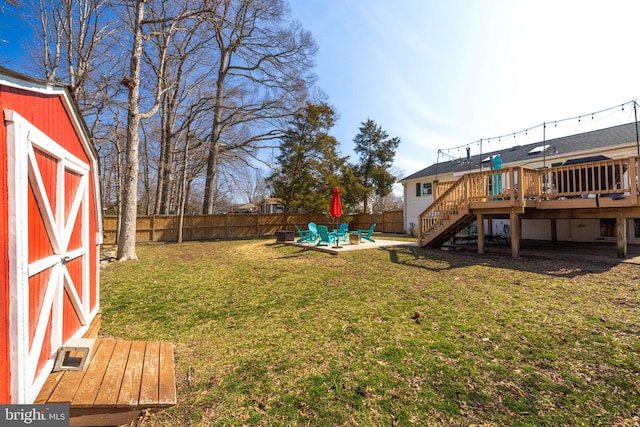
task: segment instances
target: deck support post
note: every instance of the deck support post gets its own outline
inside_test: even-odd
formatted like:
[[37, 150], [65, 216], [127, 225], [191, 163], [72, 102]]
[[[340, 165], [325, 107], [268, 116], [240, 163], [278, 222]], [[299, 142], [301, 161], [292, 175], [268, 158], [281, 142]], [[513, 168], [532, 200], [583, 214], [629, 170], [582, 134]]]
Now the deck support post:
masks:
[[476, 221], [477, 229], [477, 237], [478, 253], [482, 255], [484, 252], [485, 241], [484, 236], [484, 218], [483, 214], [479, 213], [478, 212]]
[[617, 239], [617, 258], [626, 258], [627, 254], [627, 223], [626, 219], [622, 216], [618, 216], [616, 219]]
[[557, 242], [557, 219], [554, 218], [550, 220], [550, 222], [551, 240], [552, 244], [556, 244]]
[[637, 157], [630, 160], [629, 165], [628, 175], [629, 179], [629, 184], [631, 203], [633, 206], [637, 206], [638, 202], [638, 172], [639, 174], [638, 168], [640, 165], [637, 163], [640, 157]]
[[521, 236], [521, 227], [520, 216], [514, 212], [510, 212], [511, 234], [511, 241], [512, 257], [517, 258], [519, 257], [520, 250]]

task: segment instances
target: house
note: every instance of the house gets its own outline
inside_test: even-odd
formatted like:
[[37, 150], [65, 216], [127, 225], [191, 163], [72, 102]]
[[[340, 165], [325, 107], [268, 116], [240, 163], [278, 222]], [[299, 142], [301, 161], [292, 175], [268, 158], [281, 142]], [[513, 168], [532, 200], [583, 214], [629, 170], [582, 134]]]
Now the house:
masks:
[[259, 213], [264, 214], [275, 214], [284, 212], [284, 204], [281, 198], [264, 198], [260, 205]]
[[102, 241], [102, 223], [98, 181], [98, 159], [89, 138], [86, 126], [66, 87], [32, 79], [0, 67], [0, 101], [3, 117], [0, 136], [0, 284], [0, 403], [33, 403], [52, 369], [58, 350], [67, 342], [84, 334], [99, 311], [99, 246]]
[[[636, 122], [583, 133], [495, 151], [433, 164], [402, 179], [404, 194], [405, 229], [420, 236], [422, 244], [427, 245], [433, 239], [433, 245], [441, 244], [445, 237], [450, 238], [470, 224], [482, 218], [482, 224], [477, 224], [485, 235], [504, 234], [513, 239], [514, 226], [518, 227], [518, 239], [575, 241], [590, 242], [603, 241], [640, 243], [640, 213], [637, 208], [637, 163], [638, 149]], [[447, 192], [448, 206], [463, 207], [453, 216], [463, 216], [465, 220], [441, 217], [437, 226], [435, 217], [445, 213], [442, 207], [436, 207]], [[501, 160], [500, 173], [495, 166], [495, 160]], [[624, 225], [624, 236], [618, 234]], [[623, 225], [616, 222], [624, 217]], [[427, 230], [429, 221], [433, 229]]]
[[238, 205], [231, 210], [231, 213], [242, 214], [251, 213], [255, 213], [257, 212], [256, 205], [253, 203], [248, 203], [246, 204]]

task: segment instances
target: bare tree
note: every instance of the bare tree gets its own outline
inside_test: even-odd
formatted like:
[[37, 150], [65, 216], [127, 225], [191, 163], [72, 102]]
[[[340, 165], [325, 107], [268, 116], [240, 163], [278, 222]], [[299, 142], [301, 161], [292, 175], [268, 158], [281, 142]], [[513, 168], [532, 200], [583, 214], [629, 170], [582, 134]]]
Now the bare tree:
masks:
[[0, 4], [0, 13], [4, 14], [5, 12], [5, 6], [8, 6], [17, 7], [21, 6], [21, 2], [18, 0], [2, 0], [2, 2]]
[[[140, 112], [140, 91], [141, 61], [143, 50], [143, 27], [145, 23], [145, 0], [136, 0], [133, 18], [133, 37], [130, 61], [129, 75], [122, 79], [121, 84], [128, 88], [128, 96], [127, 137], [125, 149], [125, 166], [124, 175], [121, 220], [121, 226], [118, 238], [118, 248], [116, 258], [121, 261], [126, 260], [137, 259], [135, 248], [136, 238], [136, 226], [138, 190], [139, 157], [140, 137], [139, 133], [141, 120], [148, 118], [155, 114], [160, 105], [161, 85], [157, 83], [154, 102], [151, 108], [144, 112]], [[160, 68], [165, 66], [165, 58], [161, 56], [166, 54], [166, 50], [163, 50], [158, 61]], [[158, 75], [162, 77], [164, 73], [160, 71]]]
[[[193, 111], [198, 111], [195, 117], [200, 117], [199, 113], [203, 108], [203, 104], [208, 105], [207, 100], [200, 96], [195, 97], [191, 95], [202, 83], [206, 76], [201, 65], [201, 48], [208, 40], [208, 36], [202, 37], [200, 25], [202, 21], [198, 19], [190, 19], [181, 26], [185, 29], [173, 37], [174, 42], [170, 46], [170, 51], [164, 77], [161, 82], [163, 86], [163, 93], [160, 111], [160, 131], [157, 181], [154, 212], [158, 214], [165, 214], [169, 212], [171, 205], [178, 203], [172, 196], [176, 187], [176, 172], [177, 164], [176, 160], [178, 139], [193, 122]], [[155, 37], [151, 39], [158, 46], [162, 46], [167, 33], [163, 31], [157, 31]], [[195, 104], [201, 107], [195, 108]]]
[[209, 142], [209, 150], [203, 206], [203, 213], [212, 213], [214, 209], [214, 195], [219, 164], [222, 152], [232, 150], [250, 153], [260, 147], [262, 142], [280, 137], [281, 133], [275, 125], [275, 121], [295, 111], [302, 99], [306, 98], [306, 87], [313, 79], [309, 73], [313, 65], [312, 59], [316, 51], [316, 46], [309, 32], [303, 30], [298, 23], [286, 23], [285, 18], [287, 10], [282, 0], [226, 0], [205, 2], [210, 8], [203, 16], [215, 37], [214, 52], [218, 61], [215, 71], [213, 122]]
[[238, 164], [231, 168], [229, 177], [234, 186], [239, 197], [241, 197], [241, 202], [250, 203], [258, 203], [265, 198], [268, 192], [266, 180], [259, 168], [255, 168], [242, 163], [243, 164]]
[[98, 120], [99, 113], [104, 106], [105, 99], [104, 92], [109, 89], [103, 85], [107, 82], [99, 77], [113, 70], [112, 57], [105, 43], [113, 32], [112, 23], [107, 20], [108, 0], [39, 0], [39, 3], [30, 3], [24, 13], [31, 14], [35, 12], [33, 8], [37, 7], [37, 14], [40, 18], [36, 34], [39, 34], [41, 50], [39, 54], [33, 53], [43, 68], [45, 78], [49, 81], [57, 81], [67, 83], [82, 112], [92, 123]]

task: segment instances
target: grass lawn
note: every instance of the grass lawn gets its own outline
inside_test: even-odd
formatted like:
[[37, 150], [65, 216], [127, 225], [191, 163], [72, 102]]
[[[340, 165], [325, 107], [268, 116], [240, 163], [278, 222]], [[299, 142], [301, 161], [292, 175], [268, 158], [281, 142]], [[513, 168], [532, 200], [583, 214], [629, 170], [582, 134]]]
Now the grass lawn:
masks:
[[[350, 252], [335, 256], [263, 240], [255, 240], [138, 246], [139, 261], [110, 264], [101, 272], [102, 334], [119, 338], [174, 342], [177, 366], [178, 406], [142, 420], [141, 425], [326, 425], [523, 425], [607, 425], [631, 426], [640, 424], [640, 266], [539, 258], [512, 259], [506, 256], [396, 248]], [[416, 311], [423, 315], [412, 320]]]

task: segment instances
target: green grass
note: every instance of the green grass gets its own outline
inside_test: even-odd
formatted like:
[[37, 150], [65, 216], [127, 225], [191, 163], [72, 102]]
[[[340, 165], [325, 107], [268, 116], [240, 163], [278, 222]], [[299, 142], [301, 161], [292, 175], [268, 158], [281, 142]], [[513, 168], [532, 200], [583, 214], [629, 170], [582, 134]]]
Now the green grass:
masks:
[[[175, 344], [179, 405], [144, 420], [142, 425], [522, 425], [638, 425], [640, 412], [640, 266], [528, 258], [516, 259], [403, 248], [351, 252], [335, 256], [277, 244], [271, 239], [139, 246], [140, 261], [111, 264], [102, 271], [103, 334], [120, 338], [164, 340]], [[423, 313], [419, 323], [411, 318], [415, 311]]]

